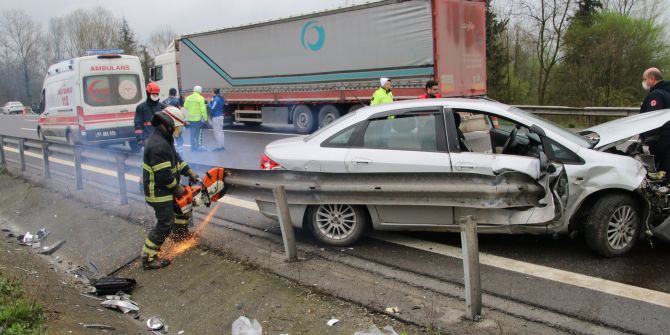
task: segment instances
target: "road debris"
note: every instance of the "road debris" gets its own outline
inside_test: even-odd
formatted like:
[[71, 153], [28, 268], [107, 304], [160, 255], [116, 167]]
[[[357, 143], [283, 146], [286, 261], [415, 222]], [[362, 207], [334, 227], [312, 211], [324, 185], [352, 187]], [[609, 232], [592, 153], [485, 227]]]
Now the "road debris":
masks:
[[327, 325], [332, 327], [334, 325], [340, 321], [341, 320], [336, 319], [332, 319], [328, 321], [327, 324]]
[[52, 245], [47, 247], [43, 247], [39, 254], [47, 255], [51, 255], [52, 254], [62, 247], [65, 243], [67, 241], [63, 240], [59, 240]]
[[80, 324], [85, 328], [93, 329], [110, 330], [116, 330], [116, 328], [114, 327], [102, 324]]
[[368, 330], [364, 331], [358, 331], [353, 334], [356, 335], [399, 335], [393, 328], [392, 326], [387, 326], [382, 329], [384, 330], [380, 330], [376, 325], [372, 325]]
[[139, 313], [139, 306], [134, 302], [130, 300], [105, 300], [100, 304], [104, 307], [111, 309], [117, 309], [121, 311], [125, 314], [132, 312], [135, 313]]
[[393, 314], [400, 314], [401, 311], [399, 307], [395, 307], [395, 306], [393, 307], [387, 307], [385, 310], [386, 313]]
[[262, 335], [262, 327], [255, 318], [252, 322], [249, 318], [241, 315], [238, 319], [233, 322], [232, 327], [232, 335]]
[[92, 286], [96, 289], [95, 293], [98, 295], [104, 295], [115, 294], [120, 291], [122, 291], [126, 293], [130, 293], [136, 284], [136, 280], [132, 278], [110, 277], [103, 277], [93, 281]]
[[165, 322], [157, 317], [152, 317], [148, 319], [146, 324], [148, 329], [151, 330], [158, 330], [162, 329], [165, 325]]

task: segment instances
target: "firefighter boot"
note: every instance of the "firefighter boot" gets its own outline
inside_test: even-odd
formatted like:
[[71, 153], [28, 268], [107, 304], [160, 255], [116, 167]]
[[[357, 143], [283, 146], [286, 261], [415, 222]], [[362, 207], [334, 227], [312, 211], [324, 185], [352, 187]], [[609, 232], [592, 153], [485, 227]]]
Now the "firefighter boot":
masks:
[[146, 255], [142, 255], [141, 260], [143, 269], [148, 270], [158, 269], [166, 267], [172, 263], [170, 261], [166, 259], [162, 259], [156, 256], [157, 257], [148, 258], [150, 257]]

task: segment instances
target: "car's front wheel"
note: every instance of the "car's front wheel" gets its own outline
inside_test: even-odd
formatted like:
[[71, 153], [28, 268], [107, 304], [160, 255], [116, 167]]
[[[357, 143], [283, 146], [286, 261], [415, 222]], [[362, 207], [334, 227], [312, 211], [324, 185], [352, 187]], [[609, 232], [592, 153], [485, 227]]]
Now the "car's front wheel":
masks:
[[308, 215], [308, 224], [314, 236], [320, 241], [328, 245], [341, 246], [351, 245], [361, 238], [368, 224], [368, 219], [366, 211], [363, 207], [344, 204], [323, 204], [325, 205], [311, 206]]
[[589, 247], [601, 255], [607, 257], [614, 257], [623, 255], [632, 249], [639, 237], [641, 228], [641, 217], [639, 207], [636, 201], [629, 196], [622, 194], [610, 194], [602, 197], [596, 201], [588, 216], [585, 229], [586, 241]]

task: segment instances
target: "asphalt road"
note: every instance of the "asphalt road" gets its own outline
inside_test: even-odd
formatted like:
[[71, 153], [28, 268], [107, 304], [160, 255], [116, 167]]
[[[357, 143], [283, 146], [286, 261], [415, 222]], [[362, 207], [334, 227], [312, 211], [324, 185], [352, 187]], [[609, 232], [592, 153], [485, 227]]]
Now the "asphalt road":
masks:
[[[484, 290], [490, 293], [640, 333], [662, 333], [670, 329], [667, 313], [670, 309], [670, 282], [665, 276], [670, 267], [669, 246], [656, 241], [653, 248], [645, 241], [641, 241], [631, 253], [622, 257], [607, 259], [595, 255], [580, 238], [521, 235], [481, 235], [479, 242], [483, 257], [494, 257], [482, 267], [482, 285]], [[357, 244], [353, 249], [345, 248], [341, 251], [361, 258], [446, 281], [460, 283], [463, 277], [460, 260], [448, 251], [453, 247], [461, 247], [459, 234], [406, 232], [389, 234], [375, 234]], [[239, 168], [256, 168], [264, 146], [269, 142], [292, 135], [287, 127], [265, 127], [249, 128], [236, 126], [226, 131], [226, 150], [222, 152], [186, 153], [185, 158], [188, 162]], [[259, 214], [253, 207], [252, 199], [248, 198], [236, 203], [225, 203], [221, 211], [226, 220], [278, 233], [279, 229], [275, 222]], [[36, 138], [36, 123], [33, 117], [0, 116], [0, 134]], [[115, 188], [116, 180], [113, 174], [101, 177], [97, 171], [84, 171], [84, 178]], [[41, 161], [37, 151], [27, 158], [29, 164], [40, 167]], [[66, 175], [71, 173], [71, 167], [52, 163], [52, 168]], [[128, 187], [129, 192], [139, 193], [136, 179], [129, 178]], [[317, 244], [310, 235], [298, 231], [298, 238], [305, 242]], [[211, 146], [214, 139], [210, 130], [205, 135], [205, 146]], [[8, 150], [8, 159], [16, 159], [17, 155]], [[137, 171], [130, 170], [128, 175], [137, 176]], [[659, 301], [649, 303], [650, 295]], [[618, 291], [628, 291], [623, 297]], [[557, 275], [552, 275], [551, 271], [558, 271]]]

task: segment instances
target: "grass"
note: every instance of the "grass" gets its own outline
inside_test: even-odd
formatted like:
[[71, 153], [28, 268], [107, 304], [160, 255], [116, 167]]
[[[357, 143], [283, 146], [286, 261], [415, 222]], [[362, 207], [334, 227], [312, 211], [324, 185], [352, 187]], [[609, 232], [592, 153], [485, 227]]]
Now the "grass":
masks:
[[38, 303], [23, 297], [23, 292], [20, 286], [1, 276], [0, 277], [0, 334], [9, 335], [24, 335], [45, 334], [42, 324], [44, 320], [42, 308]]

